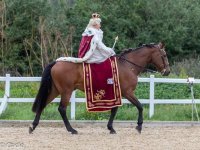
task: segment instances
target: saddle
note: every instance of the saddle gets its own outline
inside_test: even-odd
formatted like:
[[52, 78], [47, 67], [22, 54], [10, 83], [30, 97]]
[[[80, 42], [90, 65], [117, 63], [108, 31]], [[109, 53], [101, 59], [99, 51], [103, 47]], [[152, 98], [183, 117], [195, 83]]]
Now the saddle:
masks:
[[91, 112], [108, 111], [112, 109], [113, 107], [122, 106], [121, 96], [121, 92], [119, 80], [117, 64], [116, 59], [116, 57], [113, 57], [109, 58], [105, 61], [99, 64], [93, 64], [83, 63], [84, 77], [84, 85], [86, 97], [86, 106], [88, 111]]

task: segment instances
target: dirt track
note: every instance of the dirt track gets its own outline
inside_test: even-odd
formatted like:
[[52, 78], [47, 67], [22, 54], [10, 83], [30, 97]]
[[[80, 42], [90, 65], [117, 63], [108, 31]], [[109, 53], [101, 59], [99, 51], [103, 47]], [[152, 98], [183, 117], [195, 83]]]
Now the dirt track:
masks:
[[35, 130], [33, 134], [28, 134], [28, 126], [12, 126], [6, 127], [5, 125], [0, 127], [0, 150], [36, 150], [69, 150], [114, 150], [112, 149], [121, 150], [140, 150], [138, 149], [147, 150], [200, 150], [200, 126], [172, 126], [168, 127], [162, 126], [144, 127], [141, 135], [132, 127], [116, 127], [117, 134], [113, 135], [110, 135], [107, 129], [100, 126], [93, 126], [89, 125], [84, 127], [80, 127], [76, 128], [80, 134], [76, 135], [72, 135], [66, 131], [63, 126], [54, 127], [48, 126], [49, 127], [40, 126]]

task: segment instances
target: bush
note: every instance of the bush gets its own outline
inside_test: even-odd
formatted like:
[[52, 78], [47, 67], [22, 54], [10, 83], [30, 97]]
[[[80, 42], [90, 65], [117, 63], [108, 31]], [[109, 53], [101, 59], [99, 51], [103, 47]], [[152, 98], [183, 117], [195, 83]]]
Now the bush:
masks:
[[174, 63], [171, 67], [172, 72], [178, 76], [178, 77], [183, 78], [192, 77], [200, 79], [200, 59], [198, 56], [197, 58], [193, 58], [183, 59], [182, 61], [178, 62], [174, 62]]
[[200, 28], [199, 24], [200, 20], [200, 6], [199, 1], [189, 0], [141, 0], [122, 0], [109, 1], [105, 0], [100, 1], [86, 0], [76, 0], [74, 4], [70, 4], [68, 0], [57, 1], [53, 0], [36, 0], [32, 1], [22, 0], [5, 0], [0, 3], [2, 10], [0, 25], [1, 26], [0, 39], [1, 44], [0, 49], [1, 53], [0, 60], [4, 63], [0, 64], [4, 68], [0, 70], [0, 74], [11, 72], [15, 75], [31, 76], [40, 75], [44, 66], [48, 63], [60, 56], [69, 55], [77, 56], [77, 52], [82, 33], [87, 25], [90, 17], [93, 12], [98, 12], [101, 14], [102, 22], [102, 28], [104, 32], [104, 41], [106, 45], [110, 47], [113, 45], [114, 39], [117, 35], [120, 37], [115, 49], [118, 54], [125, 48], [135, 48], [140, 43], [157, 43], [161, 41], [164, 41], [170, 62], [187, 58], [191, 54], [200, 54]]

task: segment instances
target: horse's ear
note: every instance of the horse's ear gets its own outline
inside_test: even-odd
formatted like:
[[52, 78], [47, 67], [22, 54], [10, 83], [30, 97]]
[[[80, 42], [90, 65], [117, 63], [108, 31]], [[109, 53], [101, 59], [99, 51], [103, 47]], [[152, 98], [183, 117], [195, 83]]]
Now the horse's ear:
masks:
[[160, 43], [158, 45], [160, 49], [164, 48], [165, 46], [166, 45], [162, 42], [158, 42]]
[[139, 43], [138, 45], [140, 48], [143, 44], [144, 43]]

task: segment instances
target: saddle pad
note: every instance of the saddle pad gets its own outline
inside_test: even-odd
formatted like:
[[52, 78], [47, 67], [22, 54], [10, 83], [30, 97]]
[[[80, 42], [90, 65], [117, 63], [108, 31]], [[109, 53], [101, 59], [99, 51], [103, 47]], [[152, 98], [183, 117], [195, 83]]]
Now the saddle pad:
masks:
[[116, 57], [113, 57], [109, 58], [105, 61], [99, 64], [89, 64], [85, 63], [83, 64], [84, 76], [84, 84], [85, 88], [86, 102], [87, 110], [90, 112], [109, 111], [111, 108], [122, 105], [121, 98], [121, 92], [118, 74], [118, 70], [117, 66]]

